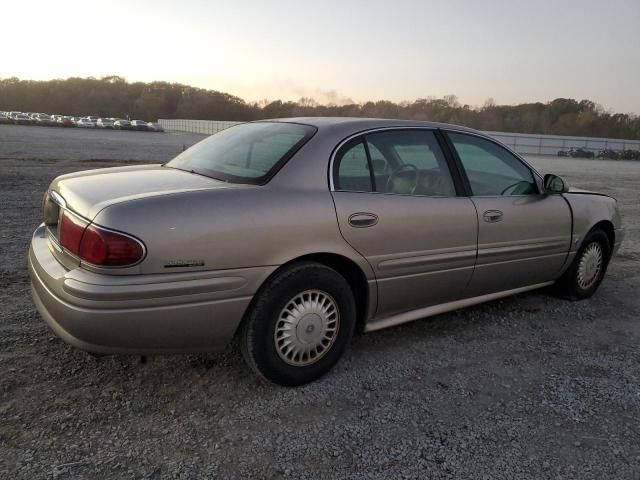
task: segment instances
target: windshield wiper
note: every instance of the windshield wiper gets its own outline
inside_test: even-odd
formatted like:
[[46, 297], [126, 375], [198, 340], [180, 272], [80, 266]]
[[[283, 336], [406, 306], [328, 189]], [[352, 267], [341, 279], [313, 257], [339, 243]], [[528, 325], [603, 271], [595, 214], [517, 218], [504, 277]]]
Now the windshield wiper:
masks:
[[229, 183], [229, 180], [227, 179], [218, 178], [211, 175], [208, 175], [197, 171], [193, 169], [188, 169], [167, 165], [169, 164], [164, 164], [161, 166], [174, 169], [202, 176], [219, 181], [226, 182], [224, 183]]

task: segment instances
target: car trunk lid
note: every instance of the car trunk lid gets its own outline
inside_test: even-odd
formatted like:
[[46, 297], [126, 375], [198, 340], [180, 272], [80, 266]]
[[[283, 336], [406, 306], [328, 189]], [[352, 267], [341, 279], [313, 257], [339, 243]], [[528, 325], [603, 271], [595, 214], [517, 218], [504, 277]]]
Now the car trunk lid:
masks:
[[103, 208], [113, 204], [155, 195], [163, 195], [203, 189], [220, 188], [228, 188], [230, 184], [204, 176], [158, 165], [143, 165], [92, 170], [70, 174], [59, 177], [52, 183], [50, 190], [55, 192], [64, 199], [67, 208], [91, 221]]
[[80, 263], [79, 259], [60, 246], [60, 225], [61, 213], [65, 209], [81, 217], [88, 222], [92, 221], [101, 210], [111, 205], [156, 195], [166, 195], [207, 189], [230, 188], [238, 188], [242, 185], [231, 184], [200, 175], [158, 165], [143, 165], [83, 171], [61, 176], [53, 181], [43, 201], [43, 214], [53, 253], [66, 268], [76, 268]]

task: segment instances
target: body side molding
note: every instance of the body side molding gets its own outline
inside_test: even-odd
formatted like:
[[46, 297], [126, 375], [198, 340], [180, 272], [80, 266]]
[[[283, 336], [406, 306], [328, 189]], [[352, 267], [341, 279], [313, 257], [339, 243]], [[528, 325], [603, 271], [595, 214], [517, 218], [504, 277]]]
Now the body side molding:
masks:
[[509, 296], [552, 285], [553, 281], [541, 283], [504, 291], [458, 300], [401, 313], [369, 322], [365, 327], [365, 332], [369, 332], [378, 330], [420, 319], [440, 314]]

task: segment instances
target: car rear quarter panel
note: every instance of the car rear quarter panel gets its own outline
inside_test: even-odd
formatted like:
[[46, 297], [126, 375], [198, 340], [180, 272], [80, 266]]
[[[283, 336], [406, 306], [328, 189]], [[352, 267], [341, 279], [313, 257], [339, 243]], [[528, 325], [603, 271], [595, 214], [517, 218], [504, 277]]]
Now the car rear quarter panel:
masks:
[[120, 273], [143, 273], [144, 274], [181, 271], [183, 267], [174, 267], [181, 263], [201, 263], [202, 265], [183, 268], [187, 270], [219, 270], [281, 265], [299, 257], [316, 253], [334, 253], [349, 258], [358, 264], [369, 280], [373, 275], [366, 261], [345, 242], [338, 229], [335, 211], [329, 191], [320, 189], [272, 188], [268, 186], [257, 186], [252, 188], [215, 190], [172, 194], [124, 202], [105, 208], [94, 219], [95, 223], [132, 234], [143, 241], [148, 254], [138, 267]]

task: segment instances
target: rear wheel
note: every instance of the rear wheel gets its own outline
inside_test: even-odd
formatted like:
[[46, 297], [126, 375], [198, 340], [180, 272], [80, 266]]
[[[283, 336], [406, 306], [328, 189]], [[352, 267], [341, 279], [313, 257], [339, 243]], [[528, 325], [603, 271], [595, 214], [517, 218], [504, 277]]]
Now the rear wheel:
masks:
[[594, 229], [587, 234], [570, 267], [557, 282], [557, 291], [563, 296], [575, 299], [583, 299], [591, 297], [597, 290], [605, 275], [610, 257], [610, 244], [607, 236], [601, 229]]
[[355, 303], [350, 286], [341, 275], [329, 267], [313, 262], [302, 262], [291, 265], [279, 272], [262, 287], [244, 321], [240, 336], [241, 347], [245, 360], [254, 371], [267, 380], [283, 386], [294, 386], [310, 382], [322, 376], [336, 364], [351, 340], [355, 324]]

